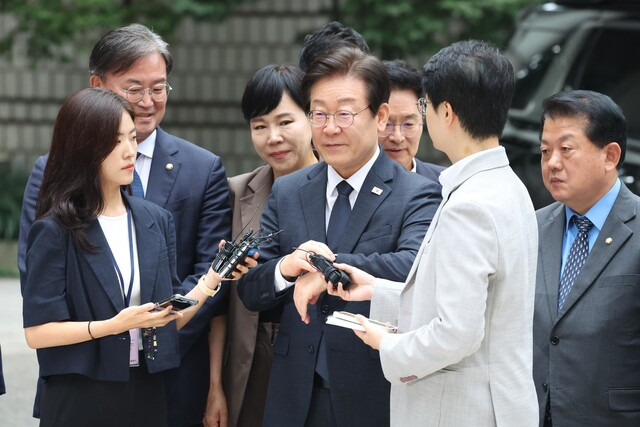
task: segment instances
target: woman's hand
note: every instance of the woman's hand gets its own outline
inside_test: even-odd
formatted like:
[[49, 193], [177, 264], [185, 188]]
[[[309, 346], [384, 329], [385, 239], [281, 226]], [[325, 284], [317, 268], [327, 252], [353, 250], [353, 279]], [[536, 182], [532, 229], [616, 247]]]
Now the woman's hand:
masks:
[[139, 306], [131, 306], [124, 309], [107, 322], [111, 322], [115, 330], [119, 333], [133, 329], [142, 328], [161, 327], [172, 321], [182, 317], [182, 313], [171, 313], [171, 305], [159, 311], [154, 311], [155, 304], [150, 302]]

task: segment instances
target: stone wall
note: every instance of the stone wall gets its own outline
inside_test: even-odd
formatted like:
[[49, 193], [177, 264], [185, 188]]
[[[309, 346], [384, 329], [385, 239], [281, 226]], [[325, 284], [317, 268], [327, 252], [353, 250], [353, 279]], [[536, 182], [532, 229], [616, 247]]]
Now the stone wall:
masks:
[[[175, 59], [174, 69], [169, 81], [173, 89], [162, 126], [168, 131], [193, 142], [221, 156], [229, 176], [251, 170], [261, 163], [251, 144], [248, 128], [240, 112], [240, 99], [247, 80], [261, 66], [271, 63], [297, 63], [302, 39], [304, 35], [319, 28], [330, 20], [331, 12], [341, 0], [257, 0], [241, 6], [230, 18], [220, 23], [196, 23], [186, 20], [171, 37], [171, 50]], [[9, 163], [13, 169], [28, 173], [37, 157], [48, 151], [53, 123], [59, 107], [70, 94], [88, 85], [88, 60], [92, 39], [87, 49], [79, 49], [67, 63], [39, 62], [34, 66], [30, 65], [22, 51], [23, 45], [16, 43], [12, 61], [0, 60], [0, 163]], [[427, 137], [423, 139], [418, 156], [424, 160], [445, 164], [444, 155], [434, 151]], [[0, 31], [13, 24], [8, 17], [0, 15]], [[416, 66], [420, 66], [425, 60], [409, 59]]]
[[[163, 128], [214, 152], [222, 157], [229, 176], [251, 170], [261, 162], [252, 147], [247, 126], [240, 111], [239, 103], [247, 80], [261, 66], [271, 63], [297, 63], [302, 37], [329, 22], [334, 0], [301, 1], [297, 0], [259, 0], [242, 6], [229, 18], [221, 23], [196, 23], [186, 20], [171, 38], [171, 49], [175, 59], [174, 69], [169, 81], [173, 88], [163, 123]], [[21, 46], [17, 42], [13, 60], [0, 60], [0, 162], [9, 162], [13, 169], [29, 171], [36, 157], [48, 151], [53, 123], [59, 107], [70, 94], [88, 85], [88, 50], [79, 50], [68, 63], [41, 62], [32, 67], [21, 53]], [[13, 25], [7, 16], [0, 16], [0, 34], [3, 26]]]

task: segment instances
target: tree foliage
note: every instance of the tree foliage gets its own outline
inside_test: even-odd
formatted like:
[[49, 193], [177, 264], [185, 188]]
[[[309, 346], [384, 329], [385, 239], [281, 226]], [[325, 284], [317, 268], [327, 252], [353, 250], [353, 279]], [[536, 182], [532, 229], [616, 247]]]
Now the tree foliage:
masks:
[[0, 54], [10, 54], [16, 38], [26, 37], [27, 56], [33, 60], [44, 58], [64, 58], [64, 52], [59, 47], [68, 44], [72, 46], [89, 46], [103, 33], [111, 29], [135, 22], [145, 24], [168, 39], [183, 19], [189, 17], [199, 21], [205, 20], [220, 21], [227, 17], [235, 7], [247, 0], [68, 0], [0, 0], [0, 13], [7, 13], [15, 19], [15, 27], [8, 29], [0, 29]]
[[[8, 29], [0, 28], [0, 54], [10, 54], [17, 36], [26, 38], [27, 56], [32, 59], [65, 57], [59, 46], [87, 47], [107, 30], [134, 22], [143, 23], [168, 39], [183, 19], [188, 17], [198, 21], [219, 21], [225, 19], [239, 4], [252, 0], [0, 0], [0, 13], [7, 13], [15, 19], [15, 27]], [[334, 0], [332, 14], [336, 18], [360, 31], [375, 53], [385, 59], [408, 57], [433, 51], [454, 41], [469, 38], [481, 38], [501, 45], [513, 27], [515, 14], [526, 5], [540, 1], [530, 0]]]
[[404, 58], [427, 52], [431, 52], [458, 40], [476, 38], [492, 42], [498, 46], [502, 46], [513, 27], [516, 15], [524, 6], [539, 2], [535, 0], [402, 0], [389, 1], [384, 0], [347, 0], [339, 16], [345, 24], [357, 29], [367, 41], [371, 48], [383, 59]]

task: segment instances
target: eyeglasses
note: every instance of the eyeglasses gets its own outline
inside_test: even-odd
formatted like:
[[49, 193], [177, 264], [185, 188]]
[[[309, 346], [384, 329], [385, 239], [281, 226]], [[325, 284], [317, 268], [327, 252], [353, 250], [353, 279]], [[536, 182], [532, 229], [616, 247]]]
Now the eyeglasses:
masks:
[[418, 111], [423, 115], [426, 113], [427, 105], [431, 103], [428, 101], [423, 97], [422, 97], [418, 99], [417, 105]]
[[411, 137], [415, 136], [420, 132], [422, 124], [420, 123], [407, 122], [396, 124], [389, 122], [387, 122], [385, 129], [381, 134], [382, 136], [387, 137], [393, 134], [396, 127], [400, 128], [401, 134], [406, 137]]
[[142, 86], [133, 86], [127, 89], [123, 89], [126, 98], [129, 102], [134, 103], [138, 103], [143, 99], [145, 92], [148, 92], [153, 101], [157, 102], [161, 102], [167, 99], [168, 95], [172, 88], [168, 83], [162, 83], [153, 86], [149, 88], [145, 88]]
[[307, 115], [307, 116], [312, 127], [324, 127], [328, 121], [328, 117], [333, 117], [335, 125], [341, 128], [347, 128], [353, 124], [356, 116], [369, 108], [369, 105], [363, 109], [355, 113], [349, 111], [343, 110], [336, 111], [334, 114], [329, 114], [316, 110], [311, 110]]

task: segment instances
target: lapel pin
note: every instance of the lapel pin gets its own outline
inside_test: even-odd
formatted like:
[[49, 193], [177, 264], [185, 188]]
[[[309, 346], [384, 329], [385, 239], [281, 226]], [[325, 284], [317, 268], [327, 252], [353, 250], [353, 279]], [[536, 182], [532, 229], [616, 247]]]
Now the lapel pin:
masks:
[[605, 240], [605, 245], [607, 245], [607, 246], [612, 244], [613, 243], [613, 239], [611, 237], [607, 237]]
[[373, 193], [377, 195], [381, 195], [383, 192], [383, 190], [379, 188], [374, 186], [371, 191]]
[[174, 166], [172, 163], [167, 163], [165, 167], [167, 171], [169, 171], [173, 170]]

